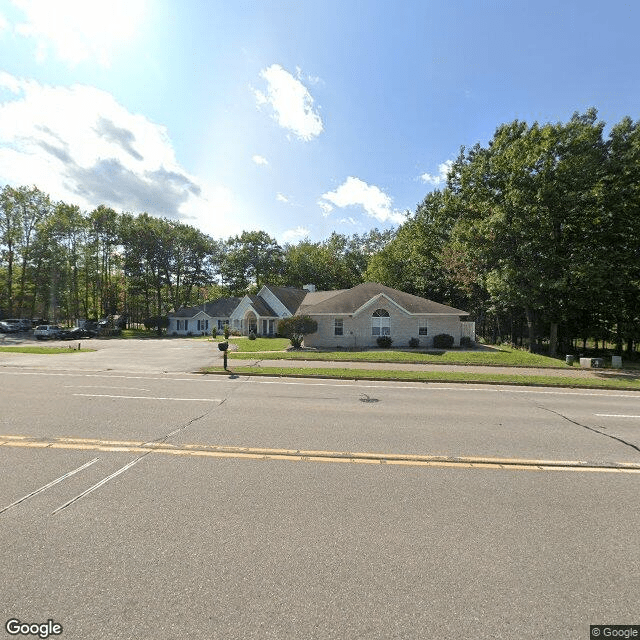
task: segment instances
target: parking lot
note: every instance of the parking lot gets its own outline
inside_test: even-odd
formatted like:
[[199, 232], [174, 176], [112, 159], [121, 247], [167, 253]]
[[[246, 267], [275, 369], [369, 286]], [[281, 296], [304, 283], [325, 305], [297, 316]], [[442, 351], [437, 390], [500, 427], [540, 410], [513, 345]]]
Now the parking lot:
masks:
[[177, 338], [160, 338], [129, 339], [109, 338], [86, 339], [79, 341], [63, 341], [55, 340], [39, 341], [29, 334], [1, 334], [0, 344], [7, 346], [31, 345], [36, 346], [61, 346], [70, 350], [77, 349], [80, 343], [81, 348], [96, 350], [89, 352], [62, 354], [33, 354], [0, 352], [0, 366], [46, 367], [50, 369], [72, 369], [80, 371], [95, 370], [102, 371], [106, 370], [135, 371], [158, 373], [193, 372], [205, 366], [210, 366], [221, 358], [221, 353], [213, 342], [201, 339]]

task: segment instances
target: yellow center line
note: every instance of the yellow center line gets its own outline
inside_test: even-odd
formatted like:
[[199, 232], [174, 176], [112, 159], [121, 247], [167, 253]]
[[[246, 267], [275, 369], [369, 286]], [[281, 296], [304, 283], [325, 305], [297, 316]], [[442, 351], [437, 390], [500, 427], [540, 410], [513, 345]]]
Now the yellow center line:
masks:
[[215, 458], [255, 459], [391, 465], [522, 470], [545, 471], [558, 470], [640, 474], [640, 463], [624, 461], [612, 462], [591, 462], [579, 460], [555, 460], [487, 457], [481, 456], [454, 456], [361, 452], [347, 452], [320, 450], [303, 450], [197, 444], [172, 444], [164, 442], [155, 442], [77, 438], [71, 437], [43, 438], [15, 435], [0, 435], [0, 447], [44, 448], [70, 450], [84, 450], [127, 453], [147, 453]]

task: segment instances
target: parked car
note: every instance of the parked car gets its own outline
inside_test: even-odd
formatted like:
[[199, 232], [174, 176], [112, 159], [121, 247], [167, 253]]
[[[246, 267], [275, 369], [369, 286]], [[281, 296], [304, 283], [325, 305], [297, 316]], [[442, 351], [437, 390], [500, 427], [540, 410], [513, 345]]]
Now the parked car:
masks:
[[7, 321], [0, 321], [0, 332], [5, 333], [14, 333], [19, 331], [19, 328], [14, 324]]
[[53, 339], [57, 338], [62, 330], [58, 325], [40, 325], [35, 328], [34, 333], [34, 337], [39, 340], [48, 339]]
[[62, 329], [58, 334], [58, 339], [70, 339], [91, 338], [97, 336], [96, 332], [84, 328], [76, 327], [71, 329]]
[[14, 330], [20, 332], [25, 331], [30, 331], [32, 328], [32, 324], [30, 320], [22, 318], [12, 318], [3, 320], [4, 323], [9, 324], [16, 328]]

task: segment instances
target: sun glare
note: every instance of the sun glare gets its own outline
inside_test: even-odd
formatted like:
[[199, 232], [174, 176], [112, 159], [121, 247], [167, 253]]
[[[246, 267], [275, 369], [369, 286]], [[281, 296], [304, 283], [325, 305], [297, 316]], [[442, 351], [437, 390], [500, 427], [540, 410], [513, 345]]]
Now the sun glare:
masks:
[[85, 0], [58, 0], [54, 2], [47, 0], [14, 0], [14, 4], [24, 12], [26, 21], [17, 27], [22, 34], [36, 39], [39, 59], [44, 59], [51, 48], [61, 58], [74, 65], [87, 60], [93, 59], [103, 66], [109, 66], [119, 47], [133, 39], [139, 31], [145, 12], [145, 0], [110, 0], [110, 2], [93, 2]]

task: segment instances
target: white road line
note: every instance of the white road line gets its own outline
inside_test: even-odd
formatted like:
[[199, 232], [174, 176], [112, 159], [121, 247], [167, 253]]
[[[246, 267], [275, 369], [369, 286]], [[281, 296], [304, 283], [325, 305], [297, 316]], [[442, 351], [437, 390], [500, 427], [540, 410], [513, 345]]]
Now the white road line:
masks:
[[99, 458], [94, 458], [94, 459], [60, 477], [32, 492], [0, 510], [0, 514], [30, 498], [35, 496], [69, 477], [90, 466], [99, 460]]
[[82, 397], [103, 397], [107, 398], [130, 399], [155, 400], [166, 401], [182, 401], [205, 402], [222, 402], [222, 399], [210, 398], [187, 398], [165, 397], [139, 396], [118, 395], [98, 394], [84, 394], [79, 393], [71, 395]]
[[625, 418], [640, 419], [640, 415], [635, 415], [613, 414], [595, 414], [596, 416], [601, 417]]
[[[476, 387], [463, 383], [453, 386], [446, 386], [442, 383], [432, 382], [417, 382], [412, 385], [405, 384], [401, 385], [393, 381], [389, 381], [385, 384], [355, 384], [349, 380], [345, 380], [339, 383], [333, 382], [321, 382], [304, 379], [293, 381], [281, 379], [267, 380], [254, 377], [248, 377], [252, 384], [276, 384], [292, 386], [320, 386], [359, 388], [419, 390], [426, 391], [453, 391], [548, 395], [623, 398], [635, 399], [640, 398], [640, 394], [631, 391], [625, 392], [615, 392], [583, 390], [579, 391], [567, 390], [544, 390], [535, 386], [516, 389], [498, 383]], [[31, 372], [21, 372], [0, 370], [0, 374], [15, 375], [55, 376], [147, 380], [182, 381], [198, 381], [217, 384], [230, 383], [229, 379], [223, 376], [206, 376], [202, 374], [192, 374], [192, 377], [169, 377], [165, 375], [139, 375], [67, 373]]]
[[112, 474], [103, 479], [94, 485], [65, 503], [53, 511], [51, 515], [54, 515], [72, 504], [78, 500], [96, 490], [134, 465], [146, 455], [145, 453], [144, 455], [137, 458]]
[[65, 388], [80, 389], [86, 389], [90, 388], [99, 389], [117, 389], [136, 390], [145, 391], [149, 392], [151, 389], [131, 387], [121, 386], [122, 387], [117, 386], [95, 385], [65, 385]]

